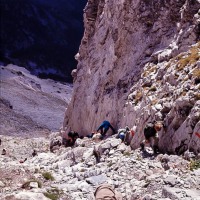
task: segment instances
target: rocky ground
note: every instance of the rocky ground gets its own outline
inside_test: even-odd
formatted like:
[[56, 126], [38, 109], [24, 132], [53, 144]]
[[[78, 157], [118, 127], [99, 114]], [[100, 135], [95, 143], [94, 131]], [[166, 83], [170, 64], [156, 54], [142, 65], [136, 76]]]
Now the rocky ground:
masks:
[[[0, 199], [5, 200], [26, 200], [30, 199], [35, 200], [57, 199], [64, 200], [90, 200], [94, 199], [94, 192], [96, 187], [103, 183], [110, 183], [116, 190], [121, 192], [124, 200], [167, 200], [171, 199], [176, 200], [200, 200], [200, 175], [199, 160], [194, 161], [193, 154], [188, 152], [182, 157], [175, 155], [160, 154], [156, 156], [152, 155], [151, 149], [147, 147], [145, 152], [140, 151], [139, 149], [131, 150], [130, 146], [127, 146], [114, 136], [109, 137], [102, 141], [94, 138], [90, 139], [86, 138], [77, 140], [75, 146], [66, 148], [62, 147], [55, 149], [54, 153], [49, 152], [49, 140], [56, 137], [60, 139], [59, 133], [52, 133], [49, 138], [31, 139], [14, 138], [7, 136], [1, 136], [2, 142], [0, 148], [0, 153], [4, 148], [6, 151], [6, 155], [0, 155]], [[98, 163], [93, 153], [94, 147], [100, 154], [100, 162]], [[33, 156], [33, 150], [36, 150], [37, 155]]]
[[31, 75], [30, 72], [23, 68], [11, 64], [9, 65], [0, 67], [1, 74], [0, 78], [1, 82], [0, 91], [0, 134], [5, 135], [30, 137], [34, 137], [48, 134], [52, 131], [58, 130], [62, 126], [65, 110], [71, 97], [72, 87], [70, 84], [57, 82], [49, 79], [45, 80], [40, 79], [35, 76]]

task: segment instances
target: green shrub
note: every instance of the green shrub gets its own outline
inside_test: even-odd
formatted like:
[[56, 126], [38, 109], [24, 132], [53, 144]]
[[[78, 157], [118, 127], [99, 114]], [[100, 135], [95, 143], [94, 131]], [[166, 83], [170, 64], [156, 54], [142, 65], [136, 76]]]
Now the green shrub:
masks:
[[199, 50], [200, 46], [200, 43], [198, 43], [198, 45], [193, 47], [190, 49], [190, 53], [187, 56], [183, 57], [184, 56], [180, 57], [180, 58], [178, 62], [177, 69], [179, 71], [184, 69], [186, 65], [187, 66], [189, 63], [190, 65], [196, 63], [200, 58]]
[[131, 153], [129, 152], [124, 152], [123, 155], [126, 156], [131, 156]]
[[57, 200], [59, 198], [57, 194], [54, 194], [46, 192], [46, 193], [43, 194], [48, 198], [52, 200]]
[[196, 160], [191, 160], [190, 163], [189, 167], [191, 171], [195, 170], [200, 168], [200, 159]]
[[108, 163], [108, 167], [110, 167], [114, 164], [111, 162], [110, 162]]
[[157, 90], [158, 89], [154, 86], [152, 86], [149, 90], [149, 91], [153, 91], [153, 92]]
[[54, 179], [54, 178], [50, 172], [44, 172], [43, 174], [42, 172], [42, 176], [47, 180], [49, 180], [53, 181]]
[[52, 200], [58, 200], [60, 196], [62, 193], [58, 188], [53, 188], [47, 191], [48, 192], [43, 193], [46, 197]]

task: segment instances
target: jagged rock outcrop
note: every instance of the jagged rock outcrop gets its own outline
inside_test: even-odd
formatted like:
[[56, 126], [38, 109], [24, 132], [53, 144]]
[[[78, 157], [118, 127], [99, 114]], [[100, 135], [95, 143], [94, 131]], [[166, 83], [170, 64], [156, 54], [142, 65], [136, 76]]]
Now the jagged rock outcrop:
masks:
[[74, 81], [74, 93], [70, 104], [66, 112], [63, 128], [68, 129], [70, 128], [84, 135], [92, 131], [105, 119], [109, 120], [116, 128], [137, 125], [136, 133], [131, 144], [132, 148], [138, 147], [139, 143], [143, 138], [143, 129], [147, 121], [156, 120], [163, 120], [165, 124], [165, 130], [161, 130], [160, 148], [164, 151], [180, 154], [188, 149], [199, 152], [200, 141], [198, 136], [199, 132], [200, 111], [199, 110], [199, 49], [200, 29], [199, 25], [200, 19], [199, 11], [200, 5], [200, 0], [194, 0], [168, 1], [163, 0], [149, 1], [142, 0], [132, 1], [127, 0], [117, 1], [89, 0], [86, 6], [84, 15], [85, 31], [79, 51], [76, 57], [78, 61], [76, 78]]

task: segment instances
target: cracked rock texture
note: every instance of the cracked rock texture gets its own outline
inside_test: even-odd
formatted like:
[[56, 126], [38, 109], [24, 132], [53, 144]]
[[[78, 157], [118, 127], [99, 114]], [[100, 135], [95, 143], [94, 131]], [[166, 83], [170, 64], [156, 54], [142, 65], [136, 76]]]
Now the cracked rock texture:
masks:
[[[61, 200], [95, 200], [94, 193], [99, 184], [106, 183], [110, 184], [114, 187], [116, 191], [121, 192], [124, 200], [145, 200], [149, 199], [154, 200], [200, 200], [200, 169], [194, 165], [192, 159], [185, 160], [183, 156], [160, 154], [155, 157], [149, 147], [144, 153], [138, 149], [134, 150], [127, 146], [114, 136], [107, 138], [103, 141], [96, 141], [92, 139], [85, 138], [77, 140], [75, 146], [66, 148], [62, 146], [52, 153], [49, 150], [49, 138], [34, 138], [28, 139], [17, 137], [1, 136], [2, 144], [0, 147], [0, 152], [4, 147], [7, 151], [6, 155], [0, 155], [0, 200], [47, 200], [48, 195], [54, 195], [54, 199]], [[100, 150], [100, 163], [96, 162], [95, 156], [91, 153], [95, 147]], [[52, 133], [51, 137], [59, 137], [59, 133]], [[37, 155], [32, 156], [33, 149], [37, 150]]]
[[163, 151], [180, 154], [189, 149], [197, 153], [200, 152], [200, 98], [199, 93], [200, 87], [199, 83], [200, 77], [200, 45], [198, 42], [200, 38], [200, 0], [185, 0], [173, 1], [157, 0], [153, 1], [139, 0], [135, 1], [125, 0], [112, 0], [108, 1], [100, 0], [89, 0], [84, 11], [84, 16], [85, 32], [78, 52], [76, 56], [78, 62], [76, 74], [74, 78], [74, 90], [72, 98], [65, 115], [63, 129], [72, 129], [84, 135], [85, 135], [96, 129], [99, 124], [105, 119], [109, 120], [116, 129], [127, 125], [131, 127], [137, 125], [136, 133], [131, 143], [131, 148], [137, 148], [143, 137], [143, 129], [147, 121], [158, 120], [164, 121], [165, 127], [160, 133], [160, 147]]

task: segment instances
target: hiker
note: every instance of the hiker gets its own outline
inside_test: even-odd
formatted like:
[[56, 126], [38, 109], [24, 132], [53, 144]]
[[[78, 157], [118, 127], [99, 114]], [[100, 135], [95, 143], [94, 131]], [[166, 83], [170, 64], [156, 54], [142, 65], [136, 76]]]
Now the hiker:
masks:
[[50, 145], [50, 152], [52, 152], [53, 153], [55, 149], [59, 149], [57, 148], [61, 146], [61, 140], [58, 138], [53, 138], [52, 140], [51, 138]]
[[116, 137], [116, 138], [120, 138], [122, 141], [123, 143], [124, 141], [126, 136], [130, 130], [130, 129], [127, 125], [124, 129], [120, 129], [119, 128], [118, 133]]
[[153, 150], [154, 154], [157, 154], [159, 150], [158, 145], [159, 139], [158, 135], [158, 131], [160, 131], [163, 126], [164, 125], [160, 122], [151, 122], [149, 123], [145, 126], [144, 131], [145, 141], [144, 139], [140, 145], [142, 151], [144, 151], [145, 147], [145, 143], [150, 143], [150, 145]]
[[97, 187], [94, 194], [95, 198], [95, 200], [107, 200], [109, 199], [112, 200], [110, 199], [115, 200], [122, 200], [122, 194], [119, 192], [115, 191], [111, 185], [107, 184], [101, 184], [101, 185]]
[[63, 138], [62, 144], [66, 147], [72, 147], [75, 143], [75, 141], [79, 138], [79, 134], [78, 133], [74, 131], [71, 131], [67, 134], [67, 138]]
[[125, 136], [124, 142], [126, 145], [130, 145], [130, 144], [132, 140], [134, 135], [135, 135], [136, 129], [137, 128], [135, 125], [131, 128], [130, 132], [129, 130]]
[[97, 131], [98, 133], [100, 129], [101, 136], [100, 139], [103, 139], [104, 138], [106, 134], [110, 127], [112, 129], [113, 133], [114, 134], [115, 134], [115, 130], [114, 129], [110, 123], [109, 121], [103, 121], [101, 125], [98, 127]]

